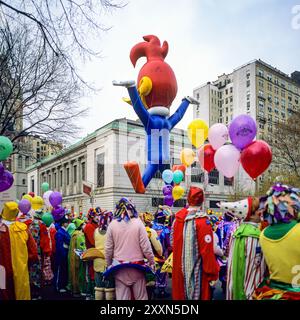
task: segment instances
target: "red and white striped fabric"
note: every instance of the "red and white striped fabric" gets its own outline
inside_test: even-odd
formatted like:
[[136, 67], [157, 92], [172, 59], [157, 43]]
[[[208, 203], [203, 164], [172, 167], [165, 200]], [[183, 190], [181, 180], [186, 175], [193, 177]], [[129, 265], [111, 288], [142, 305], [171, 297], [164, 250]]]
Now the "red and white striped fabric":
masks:
[[[262, 253], [258, 238], [248, 237], [245, 240], [245, 268], [244, 289], [247, 300], [251, 300], [254, 291], [263, 280], [266, 268], [266, 265]], [[230, 248], [228, 260], [227, 281], [226, 300], [233, 300], [233, 273], [232, 273], [234, 245], [235, 243], [235, 239], [236, 238], [232, 237], [230, 243]]]

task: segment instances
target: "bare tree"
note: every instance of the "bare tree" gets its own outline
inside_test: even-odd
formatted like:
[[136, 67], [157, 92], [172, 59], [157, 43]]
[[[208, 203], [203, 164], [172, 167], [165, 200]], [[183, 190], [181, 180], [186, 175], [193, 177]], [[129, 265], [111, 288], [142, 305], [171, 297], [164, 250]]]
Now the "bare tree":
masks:
[[[10, 26], [13, 24], [20, 27], [24, 25], [28, 26], [32, 38], [42, 40], [44, 49], [42, 54], [48, 55], [50, 50], [54, 55], [63, 59], [72, 72], [73, 76], [80, 78], [85, 85], [88, 83], [79, 77], [75, 62], [79, 55], [82, 59], [100, 56], [99, 39], [102, 33], [110, 29], [101, 23], [101, 18], [104, 14], [126, 6], [121, 1], [100, 0], [18, 0], [0, 1], [1, 19], [3, 24]], [[98, 41], [90, 41], [95, 39]]]
[[292, 116], [290, 116], [286, 122], [279, 122], [275, 124], [273, 133], [268, 141], [272, 149], [273, 154], [272, 165], [272, 171], [284, 173], [284, 176], [290, 176], [296, 178], [299, 182], [300, 178], [300, 155], [299, 151], [300, 129], [299, 123], [300, 123], [300, 111], [294, 111]]
[[78, 133], [79, 127], [76, 123], [86, 110], [76, 104], [81, 93], [79, 80], [73, 77], [65, 60], [53, 52], [44, 53], [44, 41], [40, 38], [32, 39], [30, 28], [24, 24], [21, 28], [15, 28], [13, 33], [8, 27], [0, 30], [0, 135], [9, 136], [16, 146], [23, 136], [30, 134], [66, 143]]

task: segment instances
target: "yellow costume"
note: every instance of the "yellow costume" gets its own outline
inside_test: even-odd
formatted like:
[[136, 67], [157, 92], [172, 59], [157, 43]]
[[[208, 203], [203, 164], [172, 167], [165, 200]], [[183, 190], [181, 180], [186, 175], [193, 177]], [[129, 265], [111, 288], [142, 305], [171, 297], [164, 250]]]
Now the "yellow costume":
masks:
[[3, 222], [9, 226], [9, 232], [11, 249], [12, 265], [14, 277], [14, 281], [15, 293], [16, 300], [31, 300], [30, 291], [29, 277], [28, 266], [28, 250], [27, 245], [28, 237], [27, 227], [24, 223], [16, 221], [15, 220], [18, 213], [18, 207], [17, 203], [13, 202], [8, 202], [4, 204], [4, 208], [2, 214]]
[[291, 284], [294, 277], [295, 277], [295, 273], [292, 272], [294, 266], [299, 265], [300, 259], [300, 245], [294, 245], [299, 242], [300, 236], [300, 224], [298, 223], [288, 232], [281, 238], [276, 240], [268, 238], [263, 234], [265, 230], [261, 233], [260, 240], [261, 245], [264, 255], [267, 264], [269, 269], [270, 275], [270, 279], [273, 280], [286, 283]]

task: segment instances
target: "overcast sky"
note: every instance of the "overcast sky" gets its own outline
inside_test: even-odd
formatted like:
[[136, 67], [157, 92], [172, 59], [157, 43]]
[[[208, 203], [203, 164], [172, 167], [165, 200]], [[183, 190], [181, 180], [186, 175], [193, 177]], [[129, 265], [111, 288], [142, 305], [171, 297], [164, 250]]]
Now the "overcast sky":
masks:
[[[150, 34], [157, 35], [161, 41], [167, 40], [169, 44], [169, 52], [165, 60], [174, 70], [178, 84], [178, 91], [177, 96], [172, 105], [171, 112], [175, 111], [181, 100], [186, 95], [192, 95], [193, 89], [201, 84], [217, 79], [218, 75], [231, 72], [235, 68], [254, 59], [261, 59], [270, 64], [289, 74], [295, 70], [300, 70], [300, 29], [292, 29], [292, 22], [293, 16], [292, 11], [293, 6], [300, 4], [300, 0], [158, 0], [130, 0], [126, 7], [100, 18], [103, 24], [113, 27], [99, 39], [103, 59], [88, 62], [81, 64], [82, 73], [86, 80], [93, 82], [96, 87], [101, 89], [99, 94], [82, 99], [79, 103], [90, 108], [88, 117], [82, 120], [82, 136], [92, 132], [103, 125], [115, 119], [124, 117], [132, 119], [137, 118], [131, 107], [121, 100], [123, 96], [128, 96], [125, 88], [112, 86], [112, 80], [136, 79], [141, 66], [146, 62], [145, 58], [140, 59], [134, 69], [129, 59], [130, 49], [139, 42], [143, 41], [142, 36]], [[192, 106], [177, 127], [185, 129], [192, 118]]]

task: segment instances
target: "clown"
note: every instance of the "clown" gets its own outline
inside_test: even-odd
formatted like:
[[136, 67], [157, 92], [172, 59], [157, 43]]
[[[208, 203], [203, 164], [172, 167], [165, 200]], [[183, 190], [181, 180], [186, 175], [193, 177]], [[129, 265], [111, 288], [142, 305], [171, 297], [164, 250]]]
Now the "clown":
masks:
[[174, 114], [170, 117], [170, 107], [177, 94], [177, 83], [175, 75], [172, 69], [164, 60], [168, 52], [168, 44], [165, 40], [162, 46], [159, 39], [153, 35], [149, 35], [142, 38], [146, 41], [137, 44], [131, 49], [130, 56], [131, 61], [134, 66], [139, 58], [145, 56], [147, 57], [147, 61], [139, 72], [138, 79], [138, 90], [134, 81], [126, 81], [122, 82], [112, 81], [115, 86], [125, 86], [128, 90], [132, 106], [144, 126], [147, 136], [147, 166], [142, 178], [140, 173], [138, 164], [135, 162], [129, 162], [124, 165], [133, 186], [137, 193], [144, 193], [147, 186], [158, 170], [162, 172], [170, 166], [170, 150], [169, 139], [170, 131], [176, 126], [183, 117], [190, 103], [197, 104], [199, 103], [191, 97], [187, 97], [183, 99], [181, 104]]
[[266, 268], [262, 253], [261, 247], [259, 242], [260, 232], [261, 211], [259, 207], [259, 200], [255, 197], [249, 197], [243, 200], [235, 202], [220, 202], [219, 207], [224, 210], [243, 221], [233, 234], [229, 246], [229, 251], [227, 277], [226, 300], [247, 300], [252, 299], [252, 295], [254, 291], [260, 284], [263, 280]]
[[260, 242], [269, 272], [269, 278], [264, 281], [260, 287], [255, 290], [254, 298], [260, 299], [300, 300], [299, 270], [300, 254], [300, 245], [299, 247], [300, 231], [299, 217], [300, 209], [300, 189], [278, 183], [270, 188], [266, 195], [259, 200], [263, 211], [263, 219], [268, 222], [269, 226], [264, 229], [260, 236]]

